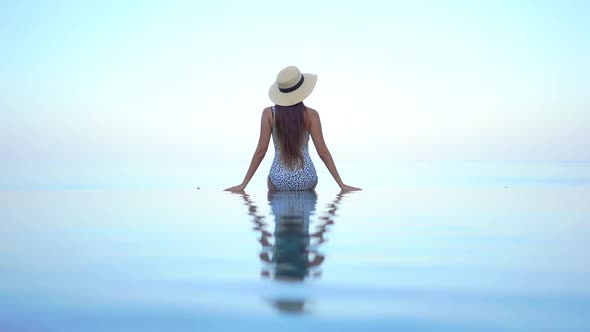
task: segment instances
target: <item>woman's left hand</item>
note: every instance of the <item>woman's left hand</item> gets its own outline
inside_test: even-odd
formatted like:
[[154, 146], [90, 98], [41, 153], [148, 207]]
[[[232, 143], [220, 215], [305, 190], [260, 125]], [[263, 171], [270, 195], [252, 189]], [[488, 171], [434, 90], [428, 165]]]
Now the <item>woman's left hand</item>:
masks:
[[341, 186], [341, 190], [344, 192], [355, 191], [359, 191], [363, 189], [359, 188], [356, 187], [350, 186], [349, 186], [344, 184]]
[[245, 185], [240, 184], [240, 185], [235, 186], [224, 189], [224, 191], [237, 192], [243, 192], [245, 188]]

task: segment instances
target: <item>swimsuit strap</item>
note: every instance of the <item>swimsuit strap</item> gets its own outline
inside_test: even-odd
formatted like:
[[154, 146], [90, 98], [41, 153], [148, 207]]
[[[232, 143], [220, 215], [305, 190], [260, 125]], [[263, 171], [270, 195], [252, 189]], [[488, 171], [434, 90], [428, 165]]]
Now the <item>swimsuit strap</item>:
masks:
[[272, 113], [273, 121], [273, 129], [275, 128], [276, 122], [275, 117], [276, 119], [276, 113], [275, 115], [276, 111], [275, 106], [272, 106], [271, 108], [272, 112], [270, 113]]

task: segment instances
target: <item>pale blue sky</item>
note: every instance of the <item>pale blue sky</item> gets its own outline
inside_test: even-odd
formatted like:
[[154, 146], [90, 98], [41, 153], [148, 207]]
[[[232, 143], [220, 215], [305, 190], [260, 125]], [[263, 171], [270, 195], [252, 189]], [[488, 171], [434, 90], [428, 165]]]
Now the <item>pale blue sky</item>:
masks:
[[319, 75], [318, 86], [306, 104], [321, 112], [326, 139], [337, 160], [366, 159], [405, 159], [590, 160], [590, 97], [590, 2], [582, 1], [160, 1], [5, 1], [0, 3], [0, 157], [1, 161], [40, 162], [52, 160], [114, 161], [155, 160], [173, 161], [230, 159], [248, 161], [256, 143], [261, 109], [271, 104], [266, 93], [279, 69], [291, 64]]

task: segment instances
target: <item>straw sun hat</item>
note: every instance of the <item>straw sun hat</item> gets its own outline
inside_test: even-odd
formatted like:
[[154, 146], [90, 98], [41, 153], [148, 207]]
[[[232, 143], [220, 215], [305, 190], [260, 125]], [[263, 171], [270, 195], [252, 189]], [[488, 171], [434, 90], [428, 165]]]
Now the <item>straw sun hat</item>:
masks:
[[269, 98], [276, 104], [282, 106], [290, 106], [299, 103], [309, 96], [315, 87], [317, 80], [317, 75], [313, 74], [305, 73], [302, 74], [298, 68], [294, 66], [290, 66], [281, 70], [278, 74], [275, 83], [269, 88]]

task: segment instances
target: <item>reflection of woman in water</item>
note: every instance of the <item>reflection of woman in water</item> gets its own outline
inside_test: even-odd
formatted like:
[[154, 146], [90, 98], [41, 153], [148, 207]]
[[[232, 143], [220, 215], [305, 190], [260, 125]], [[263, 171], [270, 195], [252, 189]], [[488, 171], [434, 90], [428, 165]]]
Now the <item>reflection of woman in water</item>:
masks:
[[274, 270], [274, 278], [280, 280], [303, 280], [308, 274], [310, 268], [317, 266], [324, 260], [324, 256], [310, 248], [309, 220], [311, 215], [315, 210], [317, 199], [316, 193], [311, 191], [288, 191], [286, 192], [269, 192], [268, 197], [272, 212], [275, 217], [274, 244], [271, 248], [270, 254], [268, 251], [261, 253], [260, 260], [271, 264], [271, 270], [266, 272], [269, 276]]
[[269, 191], [268, 196], [269, 203], [275, 220], [274, 235], [266, 229], [267, 225], [264, 221], [265, 217], [257, 214], [257, 207], [245, 192], [242, 196], [249, 208], [249, 214], [254, 217], [255, 229], [261, 232], [260, 242], [263, 247], [259, 257], [264, 264], [261, 275], [283, 281], [302, 281], [311, 274], [315, 277], [322, 275], [318, 268], [326, 258], [319, 252], [318, 247], [325, 242], [324, 237], [328, 225], [333, 224], [333, 218], [336, 212], [337, 206], [343, 196], [342, 194], [337, 195], [336, 199], [330, 204], [327, 216], [322, 216], [317, 219], [322, 222], [310, 234], [310, 216], [316, 211], [317, 195], [314, 191], [292, 191], [278, 192]]
[[[276, 192], [270, 191], [268, 195], [269, 202], [275, 221], [274, 234], [268, 231], [264, 216], [258, 214], [258, 208], [246, 193], [242, 193], [241, 196], [248, 206], [249, 214], [253, 217], [254, 229], [260, 232], [261, 236], [259, 240], [262, 246], [260, 258], [264, 265], [261, 272], [261, 276], [281, 281], [300, 282], [310, 275], [317, 277], [321, 275], [319, 268], [325, 258], [318, 250], [320, 245], [325, 242], [324, 235], [328, 226], [332, 224], [338, 206], [343, 196], [343, 192], [339, 193], [328, 207], [329, 209], [326, 215], [316, 218], [320, 223], [310, 234], [310, 216], [315, 213], [317, 201], [317, 194], [312, 191], [294, 191]], [[279, 297], [270, 300], [271, 305], [283, 313], [300, 314], [307, 312], [305, 298]]]

